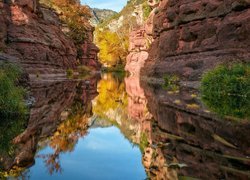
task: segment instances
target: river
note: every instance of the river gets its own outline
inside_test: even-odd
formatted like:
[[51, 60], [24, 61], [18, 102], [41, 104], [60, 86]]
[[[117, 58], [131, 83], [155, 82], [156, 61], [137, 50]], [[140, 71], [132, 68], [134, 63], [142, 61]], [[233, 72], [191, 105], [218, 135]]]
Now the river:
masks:
[[[54, 179], [161, 179], [188, 179], [192, 178], [203, 179], [250, 179], [250, 141], [248, 137], [250, 126], [249, 121], [234, 121], [223, 118], [209, 111], [200, 101], [199, 94], [193, 89], [187, 88], [179, 88], [172, 90], [167, 90], [158, 85], [145, 83], [140, 84], [139, 77], [127, 76], [115, 73], [105, 73], [100, 76], [93, 76], [83, 80], [74, 79], [38, 80], [32, 80], [30, 91], [34, 98], [28, 122], [17, 128], [23, 128], [23, 133], [16, 135], [9, 134], [14, 137], [13, 144], [0, 150], [0, 163], [2, 171], [0, 175], [3, 179], [29, 179], [33, 180]], [[15, 127], [11, 123], [9, 127]]]

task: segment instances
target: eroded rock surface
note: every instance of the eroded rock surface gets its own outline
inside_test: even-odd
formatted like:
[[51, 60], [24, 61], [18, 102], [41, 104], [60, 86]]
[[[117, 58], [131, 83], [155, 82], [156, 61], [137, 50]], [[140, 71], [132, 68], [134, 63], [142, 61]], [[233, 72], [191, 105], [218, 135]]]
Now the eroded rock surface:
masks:
[[153, 30], [152, 34], [154, 39], [149, 51], [149, 57], [146, 63], [145, 67], [142, 71], [145, 76], [153, 76], [158, 78], [162, 78], [164, 74], [176, 74], [183, 79], [192, 81], [199, 80], [203, 72], [214, 67], [218, 64], [236, 61], [242, 62], [247, 61], [249, 62], [250, 56], [249, 52], [250, 42], [250, 37], [248, 32], [250, 28], [250, 5], [249, 1], [234, 0], [222, 1], [183, 0], [179, 1], [169, 0], [162, 0], [154, 11], [153, 24]]
[[65, 73], [65, 70], [70, 68], [73, 69], [80, 63], [86, 65], [90, 65], [97, 69], [99, 66], [97, 62], [97, 54], [99, 50], [92, 42], [92, 35], [94, 29], [90, 29], [88, 34], [89, 38], [87, 38], [81, 48], [83, 52], [81, 61], [77, 63], [77, 48], [71, 39], [65, 35], [65, 25], [62, 24], [58, 17], [57, 13], [53, 10], [43, 5], [41, 5], [35, 0], [27, 1], [23, 0], [9, 2], [1, 1], [0, 4], [0, 53], [4, 53], [16, 57], [21, 65], [28, 74], [60, 74]]

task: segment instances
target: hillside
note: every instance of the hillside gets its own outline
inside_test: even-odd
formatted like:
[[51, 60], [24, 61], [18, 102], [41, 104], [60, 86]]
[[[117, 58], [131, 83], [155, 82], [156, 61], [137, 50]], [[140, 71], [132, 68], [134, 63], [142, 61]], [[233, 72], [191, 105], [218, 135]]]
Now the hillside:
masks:
[[119, 64], [125, 64], [125, 60], [128, 53], [129, 39], [129, 32], [134, 28], [143, 24], [144, 21], [150, 12], [150, 8], [147, 4], [147, 0], [130, 0], [120, 13], [114, 15], [96, 27], [95, 36], [95, 41], [96, 45], [100, 48], [99, 59], [101, 63], [108, 67], [116, 66]]
[[90, 8], [92, 16], [91, 20], [90, 18], [90, 23], [94, 26], [96, 26], [101, 23], [108, 19], [114, 15], [118, 14], [117, 12], [107, 9], [106, 9]]

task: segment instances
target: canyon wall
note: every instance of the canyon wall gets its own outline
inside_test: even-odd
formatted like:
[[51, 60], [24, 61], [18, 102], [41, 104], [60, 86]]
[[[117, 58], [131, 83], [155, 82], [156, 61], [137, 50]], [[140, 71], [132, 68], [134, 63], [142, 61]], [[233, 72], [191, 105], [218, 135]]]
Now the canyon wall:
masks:
[[225, 1], [217, 0], [161, 0], [158, 5], [152, 1], [149, 1], [157, 6], [153, 11], [154, 14], [151, 22], [153, 41], [149, 50], [149, 57], [146, 62], [145, 66], [142, 70], [143, 75], [148, 76], [153, 76], [158, 78], [162, 78], [164, 74], [175, 74], [186, 80], [194, 81], [199, 80], [203, 72], [221, 63], [228, 63], [233, 61], [237, 61], [241, 62], [250, 61], [250, 37], [249, 33], [250, 25], [250, 2], [247, 0], [229, 0]]
[[[148, 145], [144, 150], [143, 163], [150, 179], [176, 179], [188, 177], [203, 179], [225, 179], [229, 178], [238, 179], [249, 179], [249, 173], [245, 170], [249, 168], [249, 154], [249, 141], [245, 137], [250, 125], [248, 121], [238, 123], [231, 121], [229, 117], [222, 119], [207, 109], [199, 98], [198, 83], [203, 73], [221, 63], [242, 62], [250, 62], [250, 37], [248, 32], [250, 28], [250, 2], [245, 0], [238, 1], [202, 0], [164, 0], [160, 1], [150, 0], [148, 2], [152, 10], [147, 20], [140, 27], [134, 28], [130, 34], [130, 53], [127, 57], [127, 63], [125, 69], [130, 72], [130, 76], [125, 79], [129, 100], [128, 108], [135, 119], [143, 119], [146, 105], [153, 117], [144, 120], [149, 124], [146, 128], [142, 128], [141, 134], [146, 134]], [[165, 74], [177, 75], [181, 81], [179, 85], [166, 90], [158, 83], [149, 84], [145, 79], [150, 80], [162, 79]], [[209, 170], [204, 173], [204, 169]]]
[[[77, 64], [77, 49], [72, 40], [63, 33], [63, 25], [59, 19], [57, 14], [54, 10], [39, 4], [39, 1], [35, 0], [28, 1], [22, 0], [16, 0], [11, 2], [7, 1], [0, 1], [0, 59], [3, 60], [15, 61], [21, 65], [28, 74], [56, 74], [65, 73], [65, 70], [71, 68], [75, 68]], [[97, 56], [98, 48], [96, 48], [92, 42], [92, 38], [90, 37], [81, 48], [83, 48], [84, 56], [80, 62], [82, 64], [87, 64], [87, 58], [93, 59], [93, 61], [97, 61]], [[93, 28], [89, 33], [89, 37], [92, 36]]]

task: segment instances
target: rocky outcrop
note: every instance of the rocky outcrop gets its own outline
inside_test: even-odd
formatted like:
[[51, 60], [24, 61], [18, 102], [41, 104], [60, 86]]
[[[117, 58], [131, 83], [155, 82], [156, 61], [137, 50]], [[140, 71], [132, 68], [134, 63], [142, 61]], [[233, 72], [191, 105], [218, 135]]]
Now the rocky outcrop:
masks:
[[6, 3], [0, 2], [1, 6], [2, 21], [0, 21], [0, 26], [6, 28], [1, 28], [1, 34], [4, 34], [1, 38], [3, 50], [5, 53], [16, 57], [24, 69], [30, 74], [36, 74], [63, 73], [66, 68], [74, 68], [76, 64], [76, 49], [74, 43], [62, 33], [60, 26], [60, 22], [57, 15], [51, 10], [37, 4], [35, 0], [31, 1], [21, 1], [14, 1], [11, 3]]
[[[56, 12], [52, 9], [40, 4], [35, 0], [28, 1], [22, 0], [17, 0], [12, 2], [2, 1], [0, 3], [0, 53], [4, 53], [15, 57], [27, 73], [39, 75], [42, 74], [65, 74], [65, 70], [70, 68], [72, 69], [76, 67], [77, 63], [77, 48], [71, 39], [62, 32], [66, 29], [61, 23]], [[87, 35], [92, 36], [86, 40], [83, 45], [83, 57], [81, 63], [84, 64], [90, 64], [97, 67], [97, 56], [98, 50], [92, 42], [93, 29], [91, 29]], [[86, 62], [88, 57], [91, 62]]]
[[88, 35], [88, 39], [81, 45], [82, 54], [80, 58], [80, 64], [83, 65], [90, 67], [95, 70], [99, 70], [101, 68], [101, 64], [98, 60], [98, 56], [97, 56], [100, 50], [99, 49], [93, 42], [93, 34], [94, 28], [93, 28], [89, 31]]
[[[127, 59], [126, 69], [134, 75], [142, 75], [140, 83], [130, 77], [126, 81], [128, 94], [131, 99], [136, 99], [134, 94], [138, 95], [136, 103], [130, 103], [132, 114], [139, 114], [140, 119], [144, 119], [137, 109], [142, 109], [143, 102], [147, 102], [147, 106], [155, 121], [151, 121], [152, 128], [140, 133], [147, 133], [149, 144], [144, 151], [143, 162], [150, 179], [178, 179], [182, 177], [191, 177], [201, 179], [248, 179], [250, 174], [246, 171], [249, 167], [250, 142], [245, 137], [249, 129], [249, 123], [246, 119], [236, 123], [229, 117], [222, 118], [209, 111], [198, 97], [198, 82], [203, 72], [221, 63], [229, 63], [233, 61], [246, 62], [250, 61], [249, 47], [250, 37], [248, 32], [250, 19], [249, 1], [203, 1], [199, 0], [191, 1], [175, 1], [169, 0], [155, 1], [147, 1], [152, 9], [148, 19], [141, 27], [131, 32], [130, 39], [130, 53]], [[177, 85], [167, 90], [157, 83], [149, 86], [147, 82], [156, 78], [162, 78], [166, 74], [177, 75], [181, 81]], [[133, 87], [128, 81], [133, 81]], [[164, 83], [159, 79], [160, 84]]]
[[250, 27], [250, 3], [246, 0], [210, 1], [192, 0], [185, 1], [162, 0], [154, 11], [153, 24], [151, 23], [153, 29], [152, 33], [154, 40], [149, 50], [149, 57], [143, 70], [142, 69], [143, 75], [161, 78], [165, 74], [176, 74], [183, 79], [193, 81], [199, 80], [203, 72], [221, 63], [225, 63], [235, 61], [250, 61], [249, 46], [250, 48], [250, 37], [248, 31]]
[[125, 70], [130, 72], [130, 73], [139, 77], [140, 71], [140, 70], [144, 65], [145, 61], [148, 57], [148, 52], [146, 52], [147, 48], [147, 42], [145, 38], [145, 31], [143, 27], [142, 27], [132, 31], [130, 34], [130, 43], [129, 50], [130, 52], [126, 59], [126, 63]]

